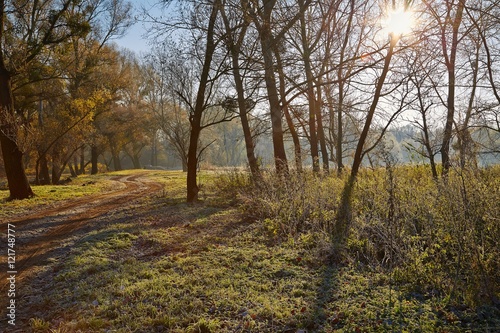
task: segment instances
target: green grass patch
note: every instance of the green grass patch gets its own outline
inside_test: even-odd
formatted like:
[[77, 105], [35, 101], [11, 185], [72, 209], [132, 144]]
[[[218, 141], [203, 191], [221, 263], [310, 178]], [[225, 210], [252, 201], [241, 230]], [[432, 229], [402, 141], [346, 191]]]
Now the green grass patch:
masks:
[[107, 177], [101, 176], [82, 176], [72, 179], [72, 181], [64, 185], [32, 185], [33, 192], [35, 193], [35, 197], [28, 199], [7, 201], [9, 194], [9, 190], [0, 190], [0, 217], [6, 217], [20, 214], [31, 211], [32, 209], [84, 196], [88, 196], [100, 194], [113, 189], [117, 187], [116, 182], [114, 182]]
[[[0, 218], [4, 218], [29, 212], [44, 207], [80, 197], [89, 196], [96, 196], [103, 193], [122, 188], [124, 185], [112, 179], [121, 176], [139, 175], [148, 181], [160, 183], [164, 185], [163, 196], [170, 199], [171, 201], [180, 202], [185, 194], [185, 184], [186, 174], [181, 171], [137, 170], [125, 170], [123, 171], [105, 173], [94, 175], [83, 175], [75, 178], [63, 185], [32, 185], [33, 192], [35, 193], [35, 197], [24, 200], [19, 200], [7, 201], [9, 194], [9, 190], [0, 190]], [[202, 176], [205, 180], [208, 176]]]
[[[191, 205], [183, 203], [185, 174], [148, 174], [154, 181], [165, 181], [165, 195], [148, 197], [129, 210], [114, 215], [78, 241], [65, 259], [54, 263], [31, 284], [31, 294], [41, 295], [23, 308], [32, 315], [31, 331], [64, 332], [252, 332], [493, 332], [500, 328], [500, 310], [492, 303], [477, 305], [453, 303], [442, 289], [428, 289], [429, 283], [422, 284], [409, 278], [411, 262], [394, 269], [376, 263], [375, 239], [369, 238], [366, 233], [379, 230], [380, 224], [369, 223], [368, 216], [378, 223], [383, 214], [378, 205], [386, 200], [375, 195], [385, 194], [385, 178], [382, 174], [366, 177], [366, 182], [378, 187], [378, 192], [359, 192], [356, 198], [356, 207], [369, 206], [358, 213], [360, 239], [350, 238], [346, 251], [351, 251], [347, 260], [334, 251], [329, 237], [322, 229], [329, 218], [324, 215], [313, 215], [316, 205], [334, 210], [335, 196], [309, 205], [300, 215], [292, 212], [261, 220], [248, 218], [250, 207], [257, 207], [247, 202], [242, 209], [229, 198], [218, 197], [211, 182], [216, 178], [211, 174], [205, 175], [206, 201]], [[285, 236], [279, 223], [287, 216], [294, 218], [294, 223], [320, 223]], [[281, 203], [282, 207], [299, 207], [299, 200], [316, 200], [321, 197], [320, 192], [340, 181], [332, 178], [310, 195], [304, 190], [302, 199], [289, 203]], [[414, 253], [416, 277], [441, 273], [432, 271], [431, 262], [418, 253]], [[431, 203], [420, 198], [407, 211], [416, 213]], [[433, 183], [423, 179], [419, 185], [430, 191]], [[407, 192], [398, 192], [399, 200], [403, 200]], [[317, 179], [311, 178], [312, 184], [317, 185]], [[265, 203], [271, 204], [270, 196]]]

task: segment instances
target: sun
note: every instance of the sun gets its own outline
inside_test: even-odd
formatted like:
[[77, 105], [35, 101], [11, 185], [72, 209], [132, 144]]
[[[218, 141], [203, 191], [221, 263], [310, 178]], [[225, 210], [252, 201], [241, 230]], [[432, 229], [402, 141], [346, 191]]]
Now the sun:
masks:
[[399, 37], [406, 34], [410, 33], [414, 24], [413, 13], [409, 10], [401, 9], [392, 10], [388, 11], [385, 18], [382, 22], [382, 26], [385, 32], [389, 35], [394, 35]]

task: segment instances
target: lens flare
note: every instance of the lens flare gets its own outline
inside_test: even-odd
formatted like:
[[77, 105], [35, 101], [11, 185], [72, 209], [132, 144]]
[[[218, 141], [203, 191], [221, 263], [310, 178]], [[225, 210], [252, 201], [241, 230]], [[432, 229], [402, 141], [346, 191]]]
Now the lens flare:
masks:
[[387, 34], [391, 34], [397, 36], [401, 36], [407, 34], [411, 32], [414, 21], [412, 13], [410, 10], [398, 9], [396, 10], [392, 10], [388, 12], [386, 18], [383, 20], [382, 25]]

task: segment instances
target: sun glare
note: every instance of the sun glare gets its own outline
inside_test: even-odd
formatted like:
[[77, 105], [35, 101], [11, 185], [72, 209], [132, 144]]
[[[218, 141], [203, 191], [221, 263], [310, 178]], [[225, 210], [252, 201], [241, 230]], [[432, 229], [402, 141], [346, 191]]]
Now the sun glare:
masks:
[[413, 25], [413, 16], [410, 10], [398, 9], [389, 11], [385, 19], [382, 23], [383, 27], [387, 34], [392, 34], [398, 36], [410, 33]]

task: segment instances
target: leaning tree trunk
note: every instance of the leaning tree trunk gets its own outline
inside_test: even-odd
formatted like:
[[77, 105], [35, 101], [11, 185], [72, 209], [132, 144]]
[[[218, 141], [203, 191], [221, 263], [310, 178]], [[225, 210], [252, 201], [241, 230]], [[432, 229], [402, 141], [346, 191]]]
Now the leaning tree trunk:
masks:
[[23, 154], [18, 145], [15, 121], [14, 102], [12, 93], [11, 78], [10, 74], [5, 67], [3, 61], [0, 56], [0, 144], [1, 146], [10, 195], [9, 199], [25, 199], [34, 196], [33, 192], [26, 176], [23, 161]]
[[239, 61], [239, 55], [241, 47], [248, 25], [244, 25], [237, 42], [234, 39], [230, 32], [231, 28], [223, 8], [221, 12], [224, 22], [226, 28], [229, 47], [231, 55], [233, 76], [237, 93], [237, 100], [239, 111], [240, 119], [244, 135], [247, 158], [253, 179], [256, 180], [260, 178], [259, 164], [255, 154], [255, 146], [248, 118], [249, 107], [246, 100], [244, 90], [243, 79], [241, 75]]
[[336, 223], [334, 227], [334, 236], [341, 242], [345, 239], [349, 230], [352, 219], [352, 195], [357, 176], [361, 166], [362, 160], [365, 154], [364, 146], [366, 142], [374, 115], [378, 104], [389, 68], [390, 63], [394, 52], [394, 48], [398, 42], [399, 38], [393, 35], [391, 37], [388, 52], [384, 61], [384, 66], [381, 75], [377, 81], [374, 96], [363, 127], [356, 149], [350, 175], [343, 188], [339, 210], [337, 214]]

